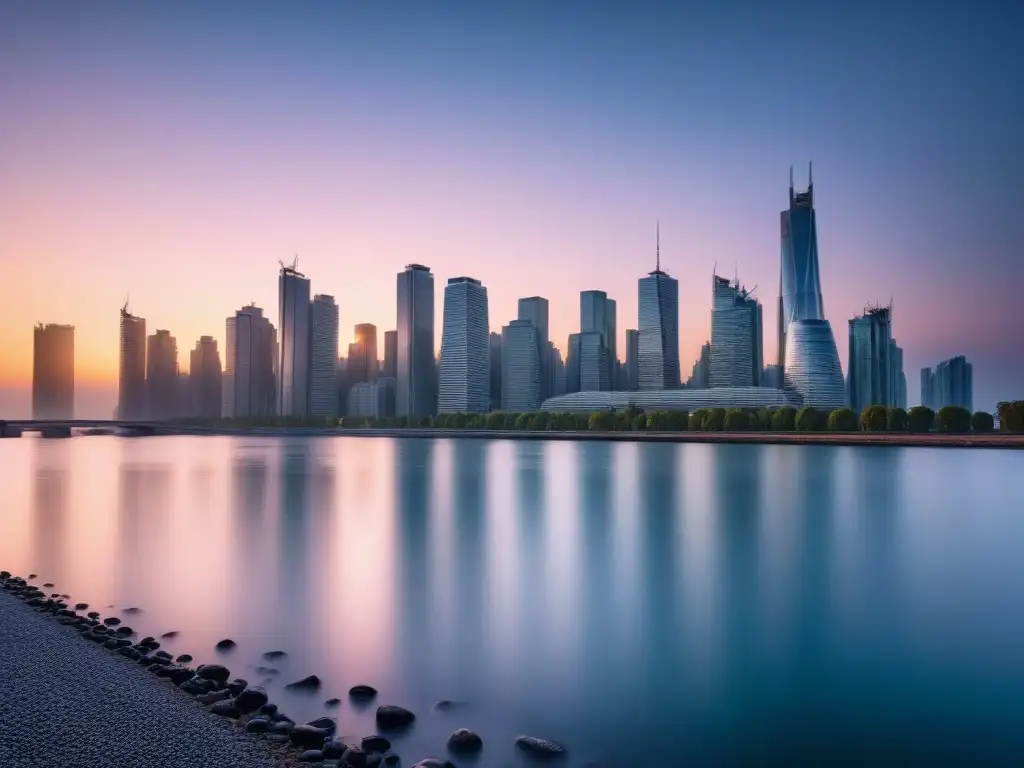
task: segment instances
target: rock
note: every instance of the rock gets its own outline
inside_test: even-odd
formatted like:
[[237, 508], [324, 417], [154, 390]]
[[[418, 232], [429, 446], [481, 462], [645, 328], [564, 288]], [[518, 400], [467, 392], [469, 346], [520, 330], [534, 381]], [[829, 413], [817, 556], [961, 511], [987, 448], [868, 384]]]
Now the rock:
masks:
[[219, 683], [226, 683], [230, 675], [230, 670], [221, 665], [215, 664], [201, 665], [197, 670], [197, 675], [203, 679], [212, 680]]
[[429, 757], [421, 760], [413, 765], [412, 768], [457, 768], [454, 764], [447, 760], [433, 757]]
[[189, 654], [182, 654], [176, 657], [175, 661], [179, 663], [188, 663], [193, 661], [193, 657]]
[[396, 729], [405, 727], [411, 724], [415, 719], [415, 715], [410, 711], [398, 706], [392, 705], [381, 705], [376, 712], [376, 721], [379, 728], [384, 729]]
[[203, 695], [208, 692], [204, 686], [200, 683], [210, 681], [201, 681], [197, 678], [194, 677], [180, 684], [180, 689], [186, 693], [195, 696]]
[[171, 639], [177, 637], [180, 633], [177, 631], [170, 631], [162, 634], [160, 639]]
[[298, 762], [305, 762], [309, 763], [318, 762], [322, 762], [324, 758], [323, 753], [319, 750], [307, 750], [301, 753], [298, 758]]
[[325, 744], [322, 750], [324, 759], [333, 760], [339, 760], [344, 754], [348, 747], [345, 743], [337, 740], [328, 740]]
[[119, 654], [133, 660], [137, 660], [142, 657], [139, 652], [133, 648], [129, 647], [123, 647], [118, 650]]
[[214, 704], [229, 699], [231, 695], [225, 689], [220, 691], [215, 691], [198, 695], [197, 700], [204, 704]]
[[173, 665], [168, 668], [172, 670], [166, 676], [170, 678], [172, 682], [179, 686], [192, 679], [195, 675], [194, 671], [187, 667], [177, 665]]
[[525, 752], [533, 756], [540, 757], [552, 757], [566, 755], [566, 749], [560, 745], [540, 738], [529, 736], [519, 736], [515, 742], [516, 746]]
[[255, 711], [268, 703], [268, 696], [265, 690], [259, 687], [253, 687], [244, 689], [236, 695], [236, 706], [244, 715]]
[[216, 643], [215, 648], [219, 651], [227, 651], [233, 649], [236, 645], [235, 641], [229, 638], [226, 638]]
[[341, 700], [338, 698], [332, 698], [324, 701], [324, 706], [328, 708], [335, 708], [341, 705]]
[[227, 687], [232, 694], [232, 695], [236, 696], [248, 687], [248, 682], [240, 677], [230, 682]]
[[45, 588], [54, 588], [55, 584], [48, 582], [41, 585]]
[[89, 605], [87, 603], [81, 602], [80, 603], [76, 603], [74, 607], [76, 611], [77, 610], [84, 610], [88, 609]]
[[158, 650], [153, 654], [155, 658], [159, 658], [166, 659], [169, 663], [173, 658], [170, 653], [166, 651]]
[[253, 718], [246, 723], [245, 730], [251, 733], [263, 733], [269, 731], [270, 727], [270, 722], [264, 718]]
[[321, 717], [306, 723], [308, 725], [322, 729], [333, 735], [337, 727], [335, 721], [328, 717]]
[[375, 688], [367, 685], [354, 685], [349, 691], [350, 698], [361, 701], [369, 701], [376, 697], [378, 692]]
[[310, 691], [314, 691], [319, 689], [321, 685], [320, 679], [315, 675], [310, 675], [302, 679], [288, 684], [284, 687], [289, 690]]
[[361, 743], [362, 749], [367, 752], [377, 752], [379, 753], [386, 752], [391, 748], [391, 744], [385, 737], [378, 735], [372, 735], [362, 738]]
[[148, 636], [140, 640], [140, 644], [156, 649], [160, 647], [160, 643], [154, 638], [150, 636]]
[[29, 574], [27, 578], [28, 580], [32, 580], [37, 578], [37, 574], [32, 573], [30, 574]]
[[449, 738], [447, 743], [448, 749], [453, 752], [466, 754], [478, 752], [483, 746], [481, 737], [477, 734], [465, 728], [460, 728], [453, 733]]
[[351, 746], [346, 749], [341, 758], [341, 764], [347, 768], [364, 768], [367, 763], [367, 755], [365, 751], [359, 747], [355, 746]]
[[400, 763], [400, 759], [397, 755], [393, 754], [389, 754], [384, 757], [383, 762], [384, 765], [393, 766], [398, 766]]
[[266, 715], [271, 716], [277, 714], [278, 710], [278, 706], [273, 703], [267, 703], [260, 707], [260, 712]]
[[287, 653], [283, 651], [269, 651], [262, 654], [263, 658], [269, 660], [274, 660], [286, 657]]
[[134, 634], [134, 631], [131, 627], [124, 625], [121, 626], [116, 629], [116, 634], [122, 637], [126, 637], [130, 636]]
[[278, 669], [271, 667], [261, 666], [257, 666], [256, 671], [260, 674], [265, 676], [270, 675], [275, 675], [279, 673]]
[[241, 714], [235, 705], [234, 700], [230, 699], [225, 700], [214, 703], [210, 710], [214, 714], [224, 717], [233, 718], [238, 718]]
[[111, 638], [107, 640], [103, 643], [104, 647], [111, 650], [117, 650], [120, 646], [116, 639]]
[[134, 615], [142, 613], [142, 609], [137, 607], [128, 607], [130, 608], [125, 608], [122, 612], [129, 615]]
[[329, 734], [326, 730], [309, 725], [300, 725], [294, 727], [291, 731], [290, 737], [293, 744], [301, 748], [321, 750]]
[[122, 622], [119, 618], [115, 617], [108, 617], [103, 619], [103, 623], [109, 627], [113, 627], [118, 625]]
[[289, 721], [274, 721], [271, 726], [271, 731], [275, 733], [286, 735], [290, 740], [290, 735], [295, 728], [295, 725]]
[[95, 611], [91, 611], [86, 615], [90, 618], [97, 619], [102, 615], [99, 612]]

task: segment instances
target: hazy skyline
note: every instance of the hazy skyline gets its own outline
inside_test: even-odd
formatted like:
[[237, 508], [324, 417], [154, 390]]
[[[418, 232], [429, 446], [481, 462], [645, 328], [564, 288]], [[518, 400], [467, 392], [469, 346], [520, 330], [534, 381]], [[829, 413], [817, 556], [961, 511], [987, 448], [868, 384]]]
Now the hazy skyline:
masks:
[[[854, 13], [784, 2], [686, 10], [661, 3], [388, 4], [318, 3], [276, 6], [177, 4], [145, 7], [127, 3], [8, 3], [0, 7], [0, 208], [0, 417], [30, 413], [33, 325], [38, 322], [75, 325], [77, 414], [108, 417], [117, 397], [118, 311], [127, 294], [150, 331], [169, 329], [183, 351], [212, 334], [223, 355], [226, 317], [251, 300], [277, 318], [277, 261], [296, 255], [315, 292], [336, 296], [342, 350], [359, 322], [374, 323], [381, 334], [396, 327], [395, 277], [409, 262], [428, 264], [436, 278], [435, 328], [442, 328], [443, 286], [451, 276], [470, 275], [487, 285], [492, 331], [516, 318], [518, 298], [537, 295], [550, 299], [549, 337], [562, 351], [578, 324], [580, 290], [600, 289], [617, 302], [618, 348], [625, 350], [625, 329], [637, 327], [637, 280], [654, 267], [655, 221], [660, 219], [662, 267], [679, 281], [680, 364], [685, 376], [710, 334], [712, 269], [757, 288], [766, 328], [774, 328], [779, 278], [779, 212], [787, 207], [789, 166], [800, 189], [813, 159], [824, 311], [840, 340], [865, 303], [894, 300], [893, 335], [904, 350], [908, 383], [920, 368], [961, 353], [974, 364], [976, 408], [1024, 394], [1023, 315], [1016, 295], [1024, 277], [1024, 55], [1014, 47], [1024, 32], [1024, 10], [1000, 3], [858, 5]], [[775, 334], [765, 334], [764, 360], [775, 359]]]

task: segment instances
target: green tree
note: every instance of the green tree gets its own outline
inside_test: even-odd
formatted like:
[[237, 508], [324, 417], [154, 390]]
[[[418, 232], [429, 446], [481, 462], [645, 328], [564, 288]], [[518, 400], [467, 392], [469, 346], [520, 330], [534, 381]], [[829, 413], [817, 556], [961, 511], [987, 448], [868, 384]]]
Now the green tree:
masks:
[[704, 428], [704, 422], [708, 409], [698, 409], [689, 414], [687, 424], [689, 431], [702, 431]]
[[530, 429], [536, 431], [546, 431], [550, 429], [552, 420], [549, 412], [543, 411], [539, 411], [531, 414], [531, 420]]
[[505, 420], [505, 414], [500, 411], [493, 411], [487, 414], [485, 425], [488, 430], [501, 430], [504, 428]]
[[1002, 402], [998, 404], [997, 412], [1001, 431], [1013, 433], [1024, 433], [1024, 400], [1012, 401]]
[[762, 431], [767, 431], [771, 429], [772, 425], [772, 412], [769, 408], [762, 407], [755, 412], [755, 420], [753, 424], [753, 428]]
[[904, 409], [896, 407], [891, 407], [887, 409], [887, 430], [890, 432], [903, 432], [908, 430], [908, 417], [907, 413]]
[[614, 416], [608, 411], [596, 411], [591, 414], [588, 421], [588, 429], [594, 431], [609, 431], [614, 429]]
[[724, 408], [714, 408], [706, 411], [702, 423], [702, 428], [706, 431], [723, 431], [726, 412]]
[[860, 426], [863, 431], [881, 432], [886, 430], [887, 424], [887, 411], [884, 406], [876, 405], [870, 405], [865, 407], [860, 416]]
[[946, 406], [940, 409], [936, 417], [936, 428], [938, 432], [945, 433], [965, 433], [970, 431], [971, 425], [971, 413], [965, 409], [958, 406]]
[[772, 431], [793, 431], [795, 428], [796, 410], [788, 405], [775, 410], [772, 416], [771, 427]]
[[585, 412], [575, 412], [573, 416], [576, 430], [588, 430], [590, 422], [590, 414]]
[[750, 414], [741, 409], [730, 409], [726, 411], [724, 419], [724, 431], [729, 432], [741, 432], [749, 430], [751, 426], [751, 419]]
[[806, 406], [798, 411], [795, 418], [794, 426], [797, 431], [805, 432], [820, 431], [823, 420], [822, 415], [812, 407]]
[[530, 429], [532, 414], [529, 412], [523, 412], [515, 416], [514, 429], [518, 431], [527, 431]]
[[907, 414], [908, 430], [915, 433], [925, 433], [930, 432], [934, 424], [935, 418], [934, 412], [929, 408], [925, 406], [916, 406], [909, 409]]
[[647, 424], [648, 416], [641, 412], [634, 417], [632, 424], [632, 431], [645, 431]]
[[977, 411], [972, 415], [971, 422], [972, 431], [976, 433], [988, 433], [993, 431], [994, 427], [994, 419], [991, 413], [981, 411]]
[[853, 432], [858, 430], [858, 422], [857, 415], [850, 409], [846, 407], [834, 410], [828, 416], [827, 427], [829, 431], [836, 432]]
[[666, 423], [666, 430], [676, 432], [682, 432], [690, 429], [690, 414], [684, 410], [667, 411], [665, 419]]
[[631, 429], [633, 417], [627, 409], [622, 411], [618, 411], [613, 414], [613, 419], [614, 423], [612, 428], [618, 431], [628, 431]]

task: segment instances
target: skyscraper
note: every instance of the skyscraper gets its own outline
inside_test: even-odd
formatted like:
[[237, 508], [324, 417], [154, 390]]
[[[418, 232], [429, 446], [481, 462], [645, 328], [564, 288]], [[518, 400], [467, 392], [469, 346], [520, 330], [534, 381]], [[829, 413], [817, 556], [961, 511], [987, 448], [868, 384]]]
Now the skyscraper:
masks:
[[310, 415], [325, 418], [336, 419], [338, 415], [339, 400], [337, 391], [336, 372], [338, 353], [339, 329], [339, 309], [332, 296], [322, 294], [314, 295], [311, 310], [310, 402]]
[[490, 403], [489, 330], [489, 319], [487, 290], [479, 280], [467, 277], [450, 278], [445, 289], [443, 315], [443, 324], [439, 376], [438, 412], [487, 412]]
[[[609, 299], [604, 291], [593, 290], [580, 292], [580, 336], [588, 334], [597, 334], [600, 338], [600, 344], [604, 352], [595, 354], [592, 337], [587, 342], [588, 354], [578, 357], [579, 365], [601, 365], [605, 370], [587, 369], [579, 368], [580, 388], [585, 387], [585, 383], [601, 386], [602, 390], [610, 390], [612, 386], [616, 356], [616, 306], [614, 300]], [[592, 391], [585, 388], [578, 391]]]
[[744, 387], [759, 386], [762, 367], [762, 306], [739, 284], [738, 279], [735, 283], [713, 274], [712, 334], [710, 353], [709, 387]]
[[32, 405], [33, 420], [69, 420], [74, 418], [74, 326], [51, 324], [37, 324], [34, 330]]
[[355, 333], [356, 341], [349, 345], [347, 362], [348, 382], [350, 386], [358, 383], [372, 381], [377, 378], [379, 369], [377, 345], [377, 329], [375, 325], [367, 323], [355, 325]]
[[502, 333], [490, 332], [489, 337], [490, 396], [490, 410], [497, 411], [501, 409], [502, 403]]
[[678, 282], [660, 268], [660, 225], [656, 240], [656, 269], [638, 281], [638, 368], [637, 389], [644, 390], [678, 389], [680, 384], [679, 344], [678, 335]]
[[437, 374], [434, 355], [434, 289], [433, 276], [428, 267], [411, 263], [397, 278], [397, 377], [396, 412], [399, 417], [415, 418], [432, 415], [436, 410], [436, 390]]
[[397, 378], [397, 330], [385, 331], [384, 338], [384, 349], [383, 376], [387, 378]]
[[535, 296], [518, 299], [518, 319], [529, 321], [537, 329], [539, 342], [541, 394], [542, 401], [550, 395], [551, 385], [551, 374], [550, 359], [547, 354], [549, 341], [549, 303], [546, 298]]
[[311, 334], [310, 281], [293, 266], [289, 267], [282, 263], [279, 275], [279, 353], [277, 393], [278, 397], [278, 415], [285, 417], [305, 417], [309, 414]]
[[242, 308], [226, 321], [226, 345], [225, 366], [222, 384], [222, 416], [229, 418], [265, 418], [275, 416], [278, 350], [275, 328], [264, 315], [261, 308], [251, 305]]
[[857, 414], [869, 405], [896, 406], [896, 394], [893, 390], [894, 376], [891, 357], [892, 343], [890, 307], [867, 307], [862, 315], [849, 320], [849, 342], [847, 384], [848, 406]]
[[514, 320], [502, 329], [502, 410], [510, 412], [528, 412], [538, 410], [541, 402], [540, 393], [540, 377], [539, 332], [529, 320]]
[[706, 389], [710, 387], [711, 347], [711, 342], [706, 342], [702, 346], [699, 358], [692, 367], [690, 376], [686, 384], [687, 388], [692, 389]]
[[222, 364], [216, 340], [210, 336], [202, 336], [196, 343], [195, 347], [190, 353], [190, 369], [189, 378], [190, 398], [189, 415], [202, 418], [216, 418], [221, 415], [222, 403]]
[[639, 334], [638, 330], [632, 329], [627, 329], [625, 333], [626, 337], [626, 359], [625, 363], [626, 371], [626, 389], [630, 391], [635, 391], [639, 389]]
[[892, 339], [890, 349], [890, 366], [892, 381], [890, 390], [893, 394], [893, 401], [895, 406], [903, 409], [907, 409], [907, 384], [903, 364], [903, 352], [902, 348], [898, 346], [895, 339]]
[[819, 273], [816, 216], [813, 201], [813, 182], [803, 194], [794, 192], [791, 174], [789, 209], [781, 213], [781, 261], [778, 329], [779, 363], [782, 367], [785, 388], [799, 393], [805, 405], [825, 410], [843, 407], [846, 401], [846, 389], [834, 336], [829, 322], [825, 320]]
[[973, 411], [973, 367], [962, 354], [943, 361], [936, 365], [934, 371], [928, 368], [922, 369], [921, 375], [922, 385], [922, 403], [936, 411], [948, 406], [955, 406]]
[[158, 330], [148, 337], [147, 350], [146, 398], [147, 404], [147, 418], [155, 420], [166, 420], [174, 417], [178, 409], [178, 357], [176, 340], [168, 330]]
[[122, 420], [140, 420], [145, 418], [146, 404], [146, 322], [144, 318], [137, 317], [128, 312], [127, 304], [121, 308], [120, 319], [120, 346], [118, 418]]

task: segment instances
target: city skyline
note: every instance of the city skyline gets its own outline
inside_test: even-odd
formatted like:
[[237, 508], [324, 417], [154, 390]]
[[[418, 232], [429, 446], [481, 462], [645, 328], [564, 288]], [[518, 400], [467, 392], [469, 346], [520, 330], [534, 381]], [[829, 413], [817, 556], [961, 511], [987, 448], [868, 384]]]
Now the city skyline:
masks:
[[[562, 351], [577, 326], [578, 291], [597, 287], [617, 301], [617, 346], [624, 359], [626, 329], [636, 327], [635, 281], [649, 269], [649, 227], [661, 219], [663, 264], [679, 282], [679, 366], [686, 373], [711, 334], [705, 277], [715, 264], [738, 266], [765, 308], [770, 332], [778, 275], [778, 217], [787, 167], [815, 163], [825, 317], [840, 330], [867, 302], [892, 299], [907, 372], [963, 353], [974, 365], [977, 408], [1018, 395], [1024, 363], [1007, 355], [1024, 329], [1011, 292], [1024, 276], [1021, 224], [1012, 212], [1023, 175], [1013, 141], [1024, 127], [1011, 25], [991, 8], [952, 9], [926, 38], [910, 6], [892, 9], [884, 29], [797, 14], [801, 50], [777, 52], [773, 39], [783, 14], [753, 9], [750, 30], [732, 30], [720, 13], [611, 9], [578, 26], [569, 10], [550, 10], [548, 26], [523, 23], [538, 9], [523, 8], [465, 12], [452, 39], [437, 19], [413, 15], [401, 32], [389, 32], [380, 11], [287, 13], [227, 28], [216, 13], [190, 14], [191, 29], [205, 30], [188, 64], [174, 47], [186, 33], [171, 10], [127, 13], [66, 11], [79, 23], [55, 26], [40, 9], [0, 10], [0, 65], [16, 75], [0, 84], [0, 97], [22, 105], [0, 144], [0, 257], [14, 290], [0, 309], [0, 414], [27, 415], [31, 407], [32, 327], [37, 322], [75, 325], [77, 411], [106, 417], [117, 403], [117, 310], [126, 292], [151, 328], [169, 329], [183, 351], [208, 334], [225, 350], [224, 318], [233, 308], [253, 301], [277, 321], [274, 286], [266, 276], [278, 259], [297, 252], [319, 290], [336, 295], [341, 329], [372, 322], [383, 332], [394, 328], [394, 273], [410, 261], [430, 264], [439, 281], [468, 272], [488, 284], [492, 332], [515, 318], [518, 299], [539, 294], [550, 300], [549, 337]], [[268, 69], [262, 52], [282, 24], [305, 43]], [[330, 73], [342, 49], [368, 73], [365, 83]], [[777, 58], [763, 72], [741, 62], [768, 51]], [[775, 333], [767, 332], [763, 359], [777, 360]], [[60, 141], [54, 125], [75, 125], [76, 141]], [[805, 72], [805, 88], [786, 88], [792, 71]], [[524, 39], [536, 43], [532, 63], [521, 56]], [[238, 96], [229, 107], [218, 97], [229, 85]], [[228, 54], [238, 64], [228, 73], [217, 69]], [[602, 55], [611, 39], [624, 58]], [[434, 326], [441, 329], [443, 302], [436, 301]], [[849, 369], [845, 344], [838, 345], [844, 373]], [[341, 139], [323, 125], [344, 127]]]

